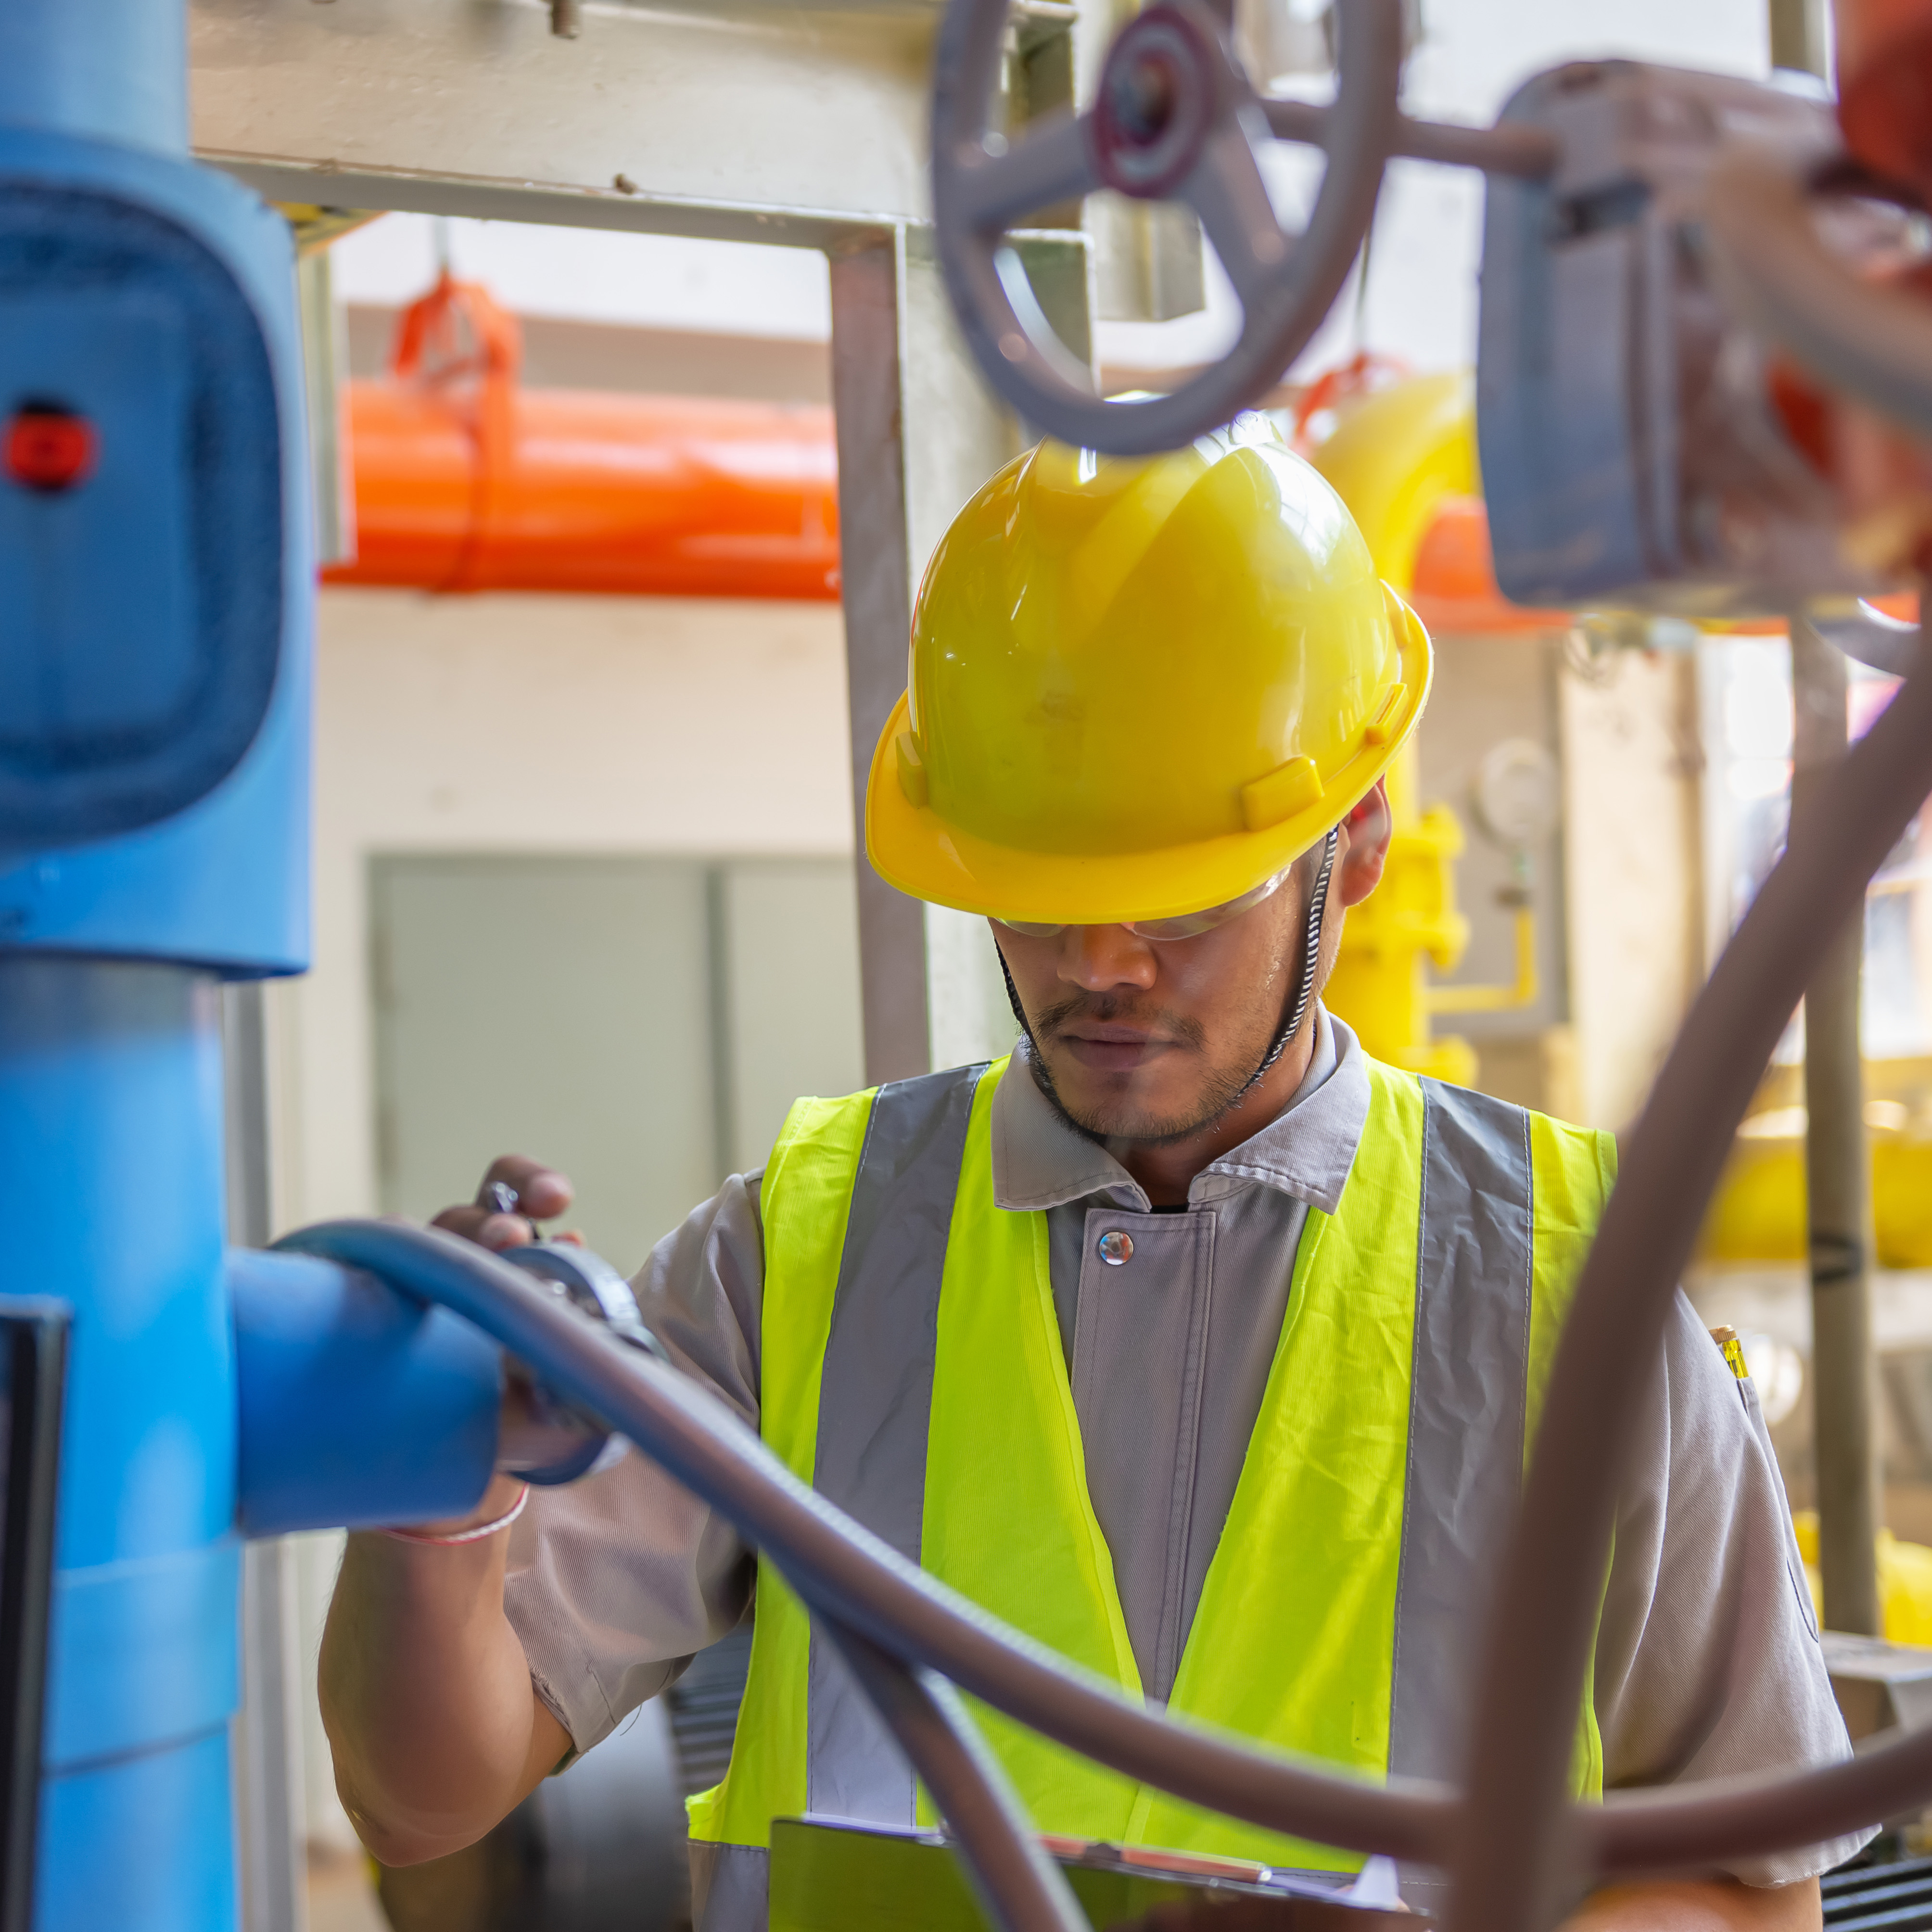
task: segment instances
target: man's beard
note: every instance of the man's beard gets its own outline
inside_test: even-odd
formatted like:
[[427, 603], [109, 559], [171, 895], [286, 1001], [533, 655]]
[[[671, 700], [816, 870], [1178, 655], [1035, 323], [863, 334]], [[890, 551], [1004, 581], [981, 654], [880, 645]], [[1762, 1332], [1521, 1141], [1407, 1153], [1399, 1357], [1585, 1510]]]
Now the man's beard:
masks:
[[1262, 990], [1245, 1016], [1240, 1040], [1222, 1065], [1209, 1068], [1192, 1105], [1184, 1113], [1160, 1116], [1124, 1101], [1076, 1112], [1059, 1093], [1036, 1040], [1052, 1041], [1060, 1026], [1077, 1018], [1144, 1026], [1174, 1041], [1184, 1050], [1198, 1054], [1207, 1046], [1206, 1030], [1198, 1021], [1162, 1009], [1144, 1013], [1131, 1002], [1112, 995], [1076, 994], [1043, 1010], [1020, 1044], [1036, 1087], [1073, 1131], [1096, 1144], [1119, 1140], [1156, 1146], [1187, 1139], [1216, 1126], [1243, 1100], [1290, 1010], [1294, 992], [1294, 928], [1291, 926], [1283, 930]]

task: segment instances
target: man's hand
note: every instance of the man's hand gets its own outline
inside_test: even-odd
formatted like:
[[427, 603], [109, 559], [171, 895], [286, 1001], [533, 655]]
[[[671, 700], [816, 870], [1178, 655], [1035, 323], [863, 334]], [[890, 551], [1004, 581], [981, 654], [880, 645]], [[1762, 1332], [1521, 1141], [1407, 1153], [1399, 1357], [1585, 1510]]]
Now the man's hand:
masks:
[[[342, 1801], [364, 1844], [386, 1864], [410, 1864], [458, 1850], [487, 1832], [568, 1754], [572, 1740], [536, 1693], [520, 1642], [503, 1612], [507, 1532], [456, 1545], [409, 1542], [369, 1532], [351, 1534], [332, 1604], [320, 1657], [321, 1705]], [[520, 1245], [536, 1238], [536, 1222], [565, 1212], [573, 1198], [568, 1180], [529, 1158], [507, 1156], [492, 1163], [474, 1204], [446, 1210], [434, 1224], [494, 1250]], [[441, 1534], [496, 1520], [513, 1504], [520, 1486], [500, 1475], [465, 1522], [421, 1526]]]
[[1820, 1882], [1814, 1877], [1781, 1887], [1755, 1887], [1729, 1880], [1669, 1880], [1616, 1886], [1598, 1892], [1565, 1924], [1564, 1932], [1819, 1932], [1823, 1923]]
[[[505, 1155], [492, 1162], [472, 1202], [445, 1209], [430, 1223], [494, 1251], [524, 1245], [541, 1238], [536, 1224], [565, 1213], [574, 1198], [574, 1188], [567, 1177], [526, 1156]], [[548, 1238], [575, 1241], [574, 1234]]]

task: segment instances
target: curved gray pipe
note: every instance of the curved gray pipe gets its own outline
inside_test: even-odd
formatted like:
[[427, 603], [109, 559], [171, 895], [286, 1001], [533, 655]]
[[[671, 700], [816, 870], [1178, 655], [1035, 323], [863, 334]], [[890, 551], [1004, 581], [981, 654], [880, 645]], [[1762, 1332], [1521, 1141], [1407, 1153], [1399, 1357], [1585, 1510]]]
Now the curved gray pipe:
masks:
[[[1052, 1655], [918, 1570], [799, 1482], [726, 1406], [674, 1370], [629, 1346], [497, 1258], [449, 1235], [384, 1222], [339, 1222], [301, 1231], [278, 1245], [377, 1273], [401, 1289], [461, 1312], [560, 1388], [589, 1403], [681, 1480], [722, 1510], [781, 1567], [814, 1610], [904, 1663], [932, 1670], [1023, 1723], [1162, 1790], [1257, 1824], [1312, 1840], [1446, 1865], [1462, 1834], [1456, 1798], [1439, 1787], [1397, 1780], [1389, 1789], [1369, 1786], [1197, 1730], [1126, 1700], [1112, 1687]], [[1832, 1768], [1795, 1778], [1735, 1779], [1676, 1791], [1622, 1794], [1570, 1811], [1570, 1843], [1585, 1871], [1684, 1868], [1832, 1837], [1932, 1794], [1932, 1732], [1924, 1732]], [[1514, 1822], [1500, 1836], [1512, 1859], [1521, 1858], [1524, 1837]], [[984, 1843], [997, 1828], [989, 1804], [974, 1836]]]
[[586, 1403], [687, 1486], [722, 1510], [760, 1552], [772, 1557], [807, 1604], [896, 1657], [936, 1670], [962, 1689], [1061, 1743], [1165, 1791], [1256, 1824], [1326, 1844], [1438, 1865], [1448, 1862], [1454, 1833], [1454, 1804], [1439, 1787], [1402, 1780], [1380, 1788], [1234, 1742], [1150, 1710], [1004, 1624], [915, 1567], [796, 1478], [726, 1405], [674, 1369], [628, 1346], [499, 1258], [448, 1234], [388, 1222], [341, 1220], [297, 1231], [276, 1245], [370, 1270], [404, 1291], [453, 1308], [497, 1340], [556, 1389]]
[[1089, 1932], [1089, 1923], [1064, 1874], [1040, 1843], [1002, 1766], [983, 1742], [957, 1693], [938, 1673], [908, 1664], [832, 1620], [820, 1620], [948, 1822], [986, 1904], [1007, 1932]]
[[[1452, 1924], [1460, 1932], [1539, 1932], [1550, 1920], [1578, 1846], [1564, 1829], [1566, 1774], [1621, 1477], [1642, 1382], [1654, 1360], [1670, 1303], [1738, 1125], [1783, 1028], [1834, 934], [1862, 907], [1865, 886], [1932, 788], [1932, 677], [1922, 665], [1821, 792], [1692, 1008], [1622, 1156], [1619, 1178], [1582, 1273], [1555, 1363], [1532, 1470], [1488, 1635]], [[1857, 1767], [1806, 1775], [1774, 1787], [1786, 1843], [1815, 1840], [1899, 1808], [1932, 1786], [1932, 1752], [1909, 1738]], [[1768, 1801], [1731, 1795], [1642, 1803], [1600, 1828], [1606, 1849], [1625, 1833], [1618, 1863], [1664, 1862], [1634, 1855], [1643, 1839], [1683, 1858], [1766, 1844], [1749, 1813]], [[1698, 1811], [1707, 1834], [1672, 1828]], [[1881, 1788], [1888, 1802], [1848, 1815]]]

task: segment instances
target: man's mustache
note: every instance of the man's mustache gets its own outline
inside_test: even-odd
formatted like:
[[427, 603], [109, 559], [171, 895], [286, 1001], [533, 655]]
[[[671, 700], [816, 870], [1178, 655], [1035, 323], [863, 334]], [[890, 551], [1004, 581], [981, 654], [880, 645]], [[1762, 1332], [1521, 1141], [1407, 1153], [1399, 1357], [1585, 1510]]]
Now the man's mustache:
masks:
[[1049, 1040], [1076, 1020], [1131, 1026], [1197, 1050], [1206, 1046], [1206, 1030], [1198, 1020], [1165, 1007], [1141, 1008], [1137, 1003], [1111, 995], [1075, 994], [1043, 1009], [1034, 1022], [1036, 1036]]

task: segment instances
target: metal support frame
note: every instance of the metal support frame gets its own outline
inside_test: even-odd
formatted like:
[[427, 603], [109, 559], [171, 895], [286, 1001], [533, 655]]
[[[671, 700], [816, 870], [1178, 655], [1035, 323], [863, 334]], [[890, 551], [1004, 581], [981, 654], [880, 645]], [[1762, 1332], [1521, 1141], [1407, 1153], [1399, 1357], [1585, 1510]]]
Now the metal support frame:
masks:
[[352, 562], [356, 553], [352, 451], [349, 448], [346, 385], [348, 366], [344, 316], [334, 293], [331, 256], [326, 246], [303, 254], [296, 266], [313, 481], [316, 562], [319, 566]]
[[[903, 230], [893, 230], [832, 258], [832, 390], [838, 454], [842, 560], [856, 845], [863, 850], [866, 786], [874, 747], [904, 682], [911, 598], [907, 512], [902, 325], [905, 284]], [[930, 1064], [923, 909], [862, 863], [856, 867], [866, 1080], [874, 1083], [922, 1072]]]
[[[926, 8], [759, 20], [597, 9], [574, 41], [554, 36], [548, 7], [504, 0], [482, 28], [474, 13], [448, 4], [398, 13], [376, 0], [271, 0], [246, 12], [198, 4], [190, 27], [196, 152], [274, 200], [364, 209], [390, 209], [819, 248], [829, 255], [867, 1080], [905, 1078], [944, 1060], [1003, 1051], [1004, 999], [981, 922], [924, 908], [886, 886], [863, 862], [863, 794], [874, 744], [904, 684], [910, 609], [920, 572], [953, 513], [1020, 446], [1014, 419], [983, 383], [958, 334], [934, 260], [926, 212], [926, 92], [937, 16]], [[1025, 237], [1023, 252], [1043, 308], [1076, 349], [1090, 343], [1090, 264], [1084, 235], [1045, 230]]]
[[886, 7], [845, 14], [595, 7], [576, 39], [554, 34], [548, 0], [432, 0], [400, 8], [382, 0], [262, 0], [245, 8], [199, 0], [190, 13], [194, 149], [276, 200], [826, 247], [851, 234], [926, 219], [926, 90], [936, 22], [926, 8]]
[[[1010, 417], [983, 387], [956, 336], [924, 232], [898, 226], [832, 254], [832, 385], [839, 457], [840, 517], [856, 850], [863, 855], [865, 794], [874, 747], [905, 684], [913, 584], [949, 520], [974, 488], [1014, 453], [1017, 440]], [[886, 885], [861, 858], [858, 874], [866, 1075], [868, 1082], [908, 1077], [932, 1066], [935, 1033], [949, 1042], [963, 1030], [952, 1016], [933, 1012], [932, 952], [956, 951], [977, 936], [941, 919], [928, 923], [928, 909]]]
[[1825, 80], [1829, 72], [1830, 17], [1826, 0], [1768, 0], [1771, 61], [1773, 69], [1808, 73]]
[[[292, 1547], [284, 1538], [249, 1542], [244, 1550], [241, 1613], [242, 1704], [233, 1738], [242, 1932], [306, 1932], [308, 1918], [303, 1839], [300, 1648], [296, 1618], [296, 1583]], [[273, 1233], [268, 1058], [263, 986], [248, 981], [223, 989], [227, 1200], [230, 1240], [239, 1246], [264, 1247]]]

